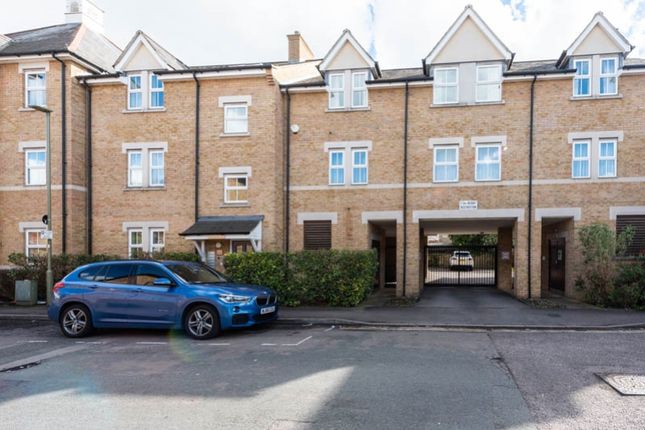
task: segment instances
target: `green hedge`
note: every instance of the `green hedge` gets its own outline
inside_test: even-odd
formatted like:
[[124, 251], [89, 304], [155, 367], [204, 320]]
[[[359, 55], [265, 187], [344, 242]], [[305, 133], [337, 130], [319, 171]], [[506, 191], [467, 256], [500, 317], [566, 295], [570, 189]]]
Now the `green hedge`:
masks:
[[[29, 257], [19, 253], [14, 253], [9, 256], [9, 261], [14, 267], [0, 275], [0, 295], [12, 299], [14, 295], [14, 288], [15, 280], [31, 279], [38, 281], [38, 297], [43, 301], [46, 297], [46, 278], [47, 260], [46, 256], [35, 256]], [[81, 254], [61, 254], [52, 256], [52, 269], [54, 282], [57, 282], [79, 266], [95, 262], [115, 260], [122, 259], [118, 256], [106, 254], [85, 255]], [[142, 254], [139, 258], [147, 259], [193, 261], [200, 261], [197, 254], [185, 252], [171, 252], [167, 253]]]
[[305, 251], [287, 254], [266, 252], [258, 253], [234, 253], [226, 256], [224, 262], [227, 275], [237, 282], [263, 285], [274, 289], [279, 293], [281, 303], [287, 306], [296, 306], [306, 304], [324, 304], [334, 306], [356, 306], [366, 298], [373, 288], [377, 265], [375, 251], [319, 250], [321, 251]]

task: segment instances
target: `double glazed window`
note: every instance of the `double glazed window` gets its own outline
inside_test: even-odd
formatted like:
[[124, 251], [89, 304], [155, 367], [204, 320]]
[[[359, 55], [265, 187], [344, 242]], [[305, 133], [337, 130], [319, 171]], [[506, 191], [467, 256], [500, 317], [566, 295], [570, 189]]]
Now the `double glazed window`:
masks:
[[25, 72], [25, 101], [26, 107], [33, 106], [46, 106], [46, 73], [42, 71]]
[[454, 182], [458, 181], [458, 146], [447, 146], [436, 146], [434, 150], [433, 177], [433, 182]]
[[574, 60], [574, 67], [576, 70], [574, 79], [573, 84], [573, 96], [587, 96], [591, 95], [591, 63], [589, 59]]
[[346, 185], [346, 170], [352, 185], [363, 185], [367, 184], [369, 179], [368, 158], [368, 148], [350, 148], [334, 149], [329, 151], [329, 185]]
[[241, 134], [248, 133], [248, 105], [245, 103], [228, 103], [224, 105], [224, 134]]
[[605, 178], [616, 176], [616, 140], [600, 140], [599, 143], [598, 177]]
[[486, 65], [484, 66], [477, 66], [476, 77], [476, 102], [493, 102], [501, 100], [501, 65]]
[[367, 150], [363, 149], [353, 149], [352, 152], [352, 184], [368, 184], [368, 167]]
[[458, 68], [454, 67], [449, 68], [438, 68], [434, 70], [434, 78], [433, 101], [434, 104], [443, 104], [458, 103]]
[[585, 140], [583, 141], [575, 141], [573, 144], [572, 173], [573, 178], [590, 178], [590, 147], [591, 141]]
[[[339, 110], [344, 109], [348, 106], [353, 109], [368, 108], [368, 92], [366, 82], [369, 78], [369, 72], [365, 70], [358, 71], [349, 71], [329, 73], [327, 78], [328, 82], [329, 110]], [[348, 86], [345, 82], [349, 82]]]
[[26, 185], [46, 185], [46, 150], [44, 149], [25, 150], [25, 181]]
[[164, 84], [155, 73], [142, 72], [141, 73], [131, 74], [128, 77], [128, 85], [127, 106], [128, 110], [144, 110], [148, 109], [152, 110], [159, 109], [163, 109], [165, 105], [164, 88]]
[[127, 151], [128, 167], [128, 187], [163, 187], [165, 184], [165, 168], [164, 161], [165, 155], [163, 150], [157, 150], [137, 149]]
[[226, 174], [224, 177], [224, 202], [228, 204], [243, 203], [248, 203], [248, 174]]
[[501, 180], [501, 145], [497, 144], [482, 144], [476, 146], [476, 164], [475, 181], [497, 181]]
[[613, 95], [617, 94], [617, 58], [612, 57], [610, 58], [601, 58], [601, 64], [600, 77], [599, 86], [600, 84], [599, 91], [600, 95]]
[[345, 185], [345, 161], [344, 163], [345, 151], [343, 150], [335, 150], [329, 152], [329, 161], [330, 165], [329, 170], [329, 185]]
[[28, 257], [45, 255], [47, 251], [47, 240], [42, 238], [41, 234], [45, 229], [26, 229], [25, 232], [25, 253]]
[[129, 258], [139, 258], [146, 253], [163, 253], [165, 246], [165, 229], [161, 228], [132, 228], [128, 230], [128, 254]]

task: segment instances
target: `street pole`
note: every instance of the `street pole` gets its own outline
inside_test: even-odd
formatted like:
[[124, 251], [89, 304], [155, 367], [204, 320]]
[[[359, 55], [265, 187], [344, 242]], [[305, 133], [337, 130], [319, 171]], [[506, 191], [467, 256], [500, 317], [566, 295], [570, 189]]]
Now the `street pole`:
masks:
[[51, 208], [52, 204], [51, 183], [51, 153], [50, 130], [50, 124], [51, 110], [41, 106], [33, 105], [29, 107], [44, 113], [45, 113], [46, 145], [46, 172], [47, 194], [47, 222], [46, 226], [47, 234], [47, 260], [46, 283], [46, 292], [47, 304], [50, 305], [52, 298], [53, 281], [52, 264], [52, 225]]

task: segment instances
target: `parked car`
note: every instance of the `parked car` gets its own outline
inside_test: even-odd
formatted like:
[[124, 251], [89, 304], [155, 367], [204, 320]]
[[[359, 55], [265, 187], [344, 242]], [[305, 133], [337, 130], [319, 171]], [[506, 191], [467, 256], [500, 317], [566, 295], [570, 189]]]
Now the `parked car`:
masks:
[[469, 251], [454, 251], [449, 261], [450, 270], [456, 270], [465, 269], [470, 271], [474, 270], [474, 261], [472, 256]]
[[128, 260], [95, 263], [79, 267], [54, 286], [52, 303], [48, 310], [49, 319], [59, 322], [63, 335], [74, 338], [86, 336], [95, 328], [153, 328], [158, 329], [183, 328], [188, 336], [195, 339], [207, 339], [217, 336], [221, 330], [237, 327], [246, 327], [275, 320], [278, 315], [278, 299], [275, 290], [260, 286], [239, 284], [230, 281], [218, 272], [201, 263], [173, 261]]

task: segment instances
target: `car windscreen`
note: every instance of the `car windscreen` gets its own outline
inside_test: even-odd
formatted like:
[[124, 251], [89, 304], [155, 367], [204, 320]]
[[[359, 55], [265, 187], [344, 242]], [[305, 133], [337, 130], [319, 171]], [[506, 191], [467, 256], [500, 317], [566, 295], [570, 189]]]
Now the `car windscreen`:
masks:
[[200, 284], [221, 283], [227, 281], [224, 276], [213, 270], [205, 266], [197, 264], [169, 264], [165, 266], [188, 284]]
[[466, 257], [470, 256], [470, 252], [455, 252], [454, 254], [455, 256]]

